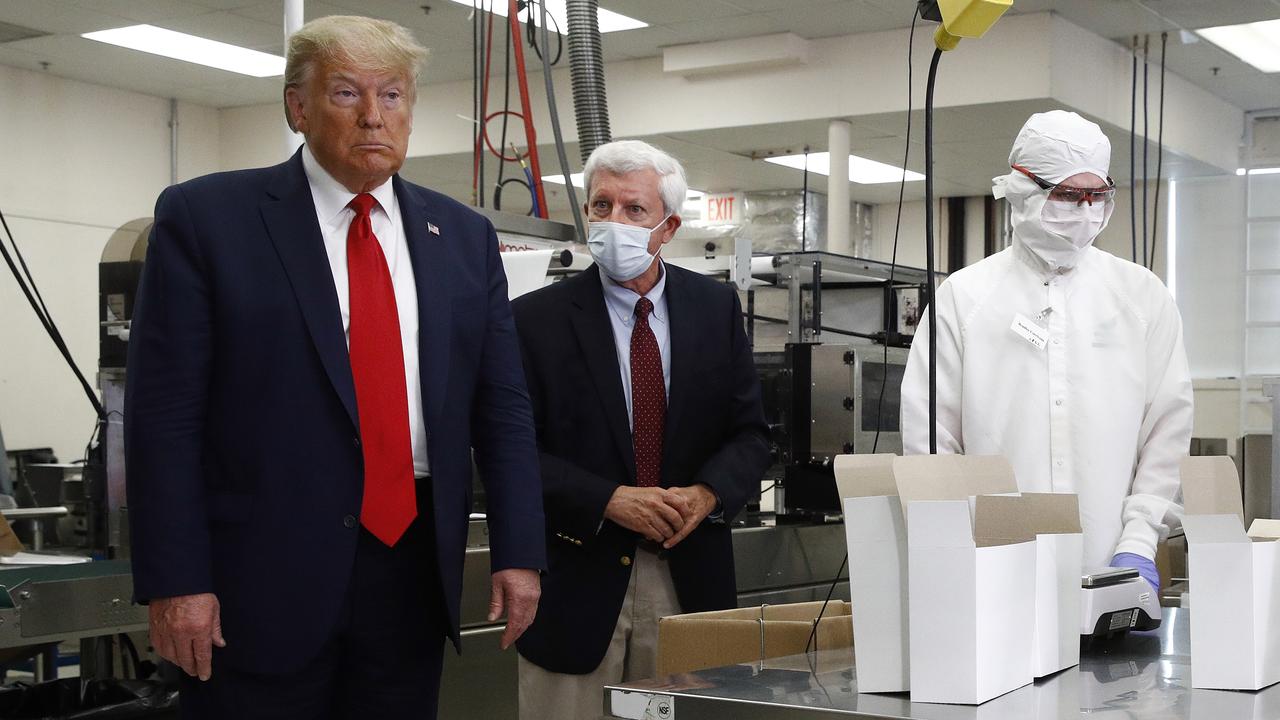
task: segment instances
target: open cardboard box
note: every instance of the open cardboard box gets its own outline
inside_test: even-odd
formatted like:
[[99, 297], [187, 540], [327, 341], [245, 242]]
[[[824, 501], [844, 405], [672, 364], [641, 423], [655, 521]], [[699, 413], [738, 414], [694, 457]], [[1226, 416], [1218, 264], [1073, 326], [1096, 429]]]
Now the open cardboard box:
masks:
[[[853, 617], [859, 691], [868, 692], [912, 691], [913, 702], [977, 703], [1078, 663], [1078, 630], [1081, 541], [1077, 498], [1072, 495], [986, 495], [1017, 492], [1010, 464], [1001, 457], [860, 455], [836, 457], [835, 476], [844, 505], [852, 603], [859, 610]], [[909, 529], [902, 515], [902, 507], [927, 506], [924, 527]], [[990, 657], [1002, 641], [1016, 647], [1008, 662]], [[1018, 570], [1006, 576], [1000, 569], [1011, 563]], [[935, 563], [934, 570], [917, 570]], [[964, 597], [953, 603], [958, 590]]]
[[983, 494], [1017, 492], [1011, 467], [1002, 457], [943, 455], [903, 457], [894, 461], [894, 475], [907, 519], [910, 644], [910, 683], [913, 702], [979, 704], [1032, 682], [1033, 624], [1035, 620], [1035, 541], [1020, 542], [978, 536], [969, 498]]
[[1191, 627], [1192, 686], [1201, 689], [1255, 690], [1280, 682], [1280, 544], [1280, 520], [1257, 519], [1245, 533], [1239, 476], [1230, 457], [1186, 457], [1182, 464], [1183, 494], [1186, 513], [1183, 524], [1188, 546], [1190, 583], [1194, 618]]
[[1079, 664], [1081, 597], [1080, 587], [1083, 559], [1083, 543], [1078, 498], [1075, 494], [1025, 493], [1018, 496], [981, 496], [975, 499], [975, 537], [987, 542], [1035, 542], [1035, 604], [1034, 609], [1032, 673], [1037, 679]]
[[[771, 605], [668, 616], [659, 620], [658, 630], [657, 673], [661, 676], [805, 653], [816, 617], [824, 604], [820, 601], [779, 605]], [[853, 642], [850, 620], [850, 603], [832, 599], [819, 621], [813, 644], [821, 650], [849, 647]]]
[[861, 693], [900, 692], [910, 689], [907, 555], [905, 522], [893, 473], [894, 454], [840, 455], [834, 460], [834, 472], [844, 511], [851, 602], [859, 610], [852, 619], [858, 688]]

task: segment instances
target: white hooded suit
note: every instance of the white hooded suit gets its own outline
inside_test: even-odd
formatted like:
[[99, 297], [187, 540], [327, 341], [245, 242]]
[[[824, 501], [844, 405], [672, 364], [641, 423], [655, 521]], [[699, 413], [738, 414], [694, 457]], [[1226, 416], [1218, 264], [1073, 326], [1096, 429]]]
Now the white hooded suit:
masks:
[[[1066, 492], [1079, 494], [1086, 567], [1105, 566], [1114, 554], [1127, 552], [1153, 559], [1158, 541], [1181, 521], [1180, 459], [1188, 453], [1192, 422], [1192, 393], [1178, 310], [1163, 283], [1147, 269], [1092, 247], [1091, 241], [1110, 218], [1111, 204], [1088, 219], [1096, 229], [1081, 248], [1062, 236], [1043, 210], [1048, 193], [1016, 170], [996, 180], [996, 193], [1006, 193], [1013, 212], [1013, 246], [951, 275], [937, 291], [937, 452], [1006, 455], [1023, 492]], [[1057, 112], [1034, 115], [1020, 133], [1009, 160], [1056, 184], [1082, 171], [1106, 177], [1111, 147], [1097, 126], [1072, 113]], [[928, 320], [915, 335], [902, 387], [902, 425], [905, 454], [928, 453]]]

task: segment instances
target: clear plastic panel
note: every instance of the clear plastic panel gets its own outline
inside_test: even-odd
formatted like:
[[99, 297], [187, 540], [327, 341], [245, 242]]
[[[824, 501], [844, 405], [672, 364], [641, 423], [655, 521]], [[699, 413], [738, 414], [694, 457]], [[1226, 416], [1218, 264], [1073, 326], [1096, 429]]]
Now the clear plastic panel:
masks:
[[1249, 270], [1280, 270], [1280, 220], [1274, 221], [1255, 221], [1250, 223], [1248, 228]]
[[1249, 188], [1249, 199], [1248, 218], [1280, 218], [1280, 173], [1248, 174]]
[[1280, 275], [1262, 275], [1248, 277], [1247, 302], [1247, 321], [1252, 322], [1280, 322]]
[[1248, 374], [1253, 376], [1262, 375], [1280, 375], [1280, 328], [1248, 328]]

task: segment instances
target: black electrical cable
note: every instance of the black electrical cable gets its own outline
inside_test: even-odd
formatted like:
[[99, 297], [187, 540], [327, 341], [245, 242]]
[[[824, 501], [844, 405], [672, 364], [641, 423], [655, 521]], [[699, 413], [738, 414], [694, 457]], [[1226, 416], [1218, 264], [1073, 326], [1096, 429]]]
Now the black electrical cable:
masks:
[[848, 556], [847, 551], [836, 574], [835, 579], [829, 588], [827, 595], [813, 624], [810, 635], [806, 643], [805, 652], [807, 653], [815, 641], [817, 628], [820, 621], [839, 581], [841, 575], [844, 571], [847, 564]]
[[1152, 216], [1151, 256], [1147, 265], [1148, 270], [1153, 270], [1158, 246], [1157, 242], [1162, 172], [1163, 148], [1163, 113], [1165, 94], [1165, 84], [1166, 56], [1168, 33], [1162, 31], [1161, 40], [1161, 54], [1158, 133], [1157, 151], [1157, 166], [1156, 183]]
[[1148, 236], [1147, 232], [1148, 212], [1149, 160], [1148, 161], [1149, 142], [1149, 36], [1144, 36], [1143, 53], [1143, 153], [1142, 220], [1142, 263], [1145, 268], [1148, 261]]
[[[105, 418], [105, 410], [86, 378], [75, 362], [60, 331], [44, 303], [19, 247], [2, 212], [0, 212], [0, 224], [13, 250], [12, 256], [2, 239], [0, 239], [0, 252], [32, 309], [36, 314], [42, 326], [76, 377], [94, 409], [98, 418]], [[18, 264], [14, 263], [14, 256], [18, 257]], [[27, 275], [24, 282], [23, 271]], [[23, 269], [21, 273], [17, 264]]]
[[[584, 243], [588, 240], [583, 223], [582, 213], [577, 202], [576, 191], [572, 181], [559, 119], [551, 67], [552, 63], [548, 60], [549, 46], [548, 16], [544, 2], [539, 2], [541, 24], [541, 38], [544, 52], [540, 54], [542, 65], [549, 113], [553, 131], [555, 148], [560, 165], [572, 215], [579, 243]], [[671, 212], [678, 212], [680, 208], [673, 208]]]
[[[540, 60], [543, 58], [543, 50], [537, 38], [537, 31], [533, 22], [532, 6], [537, 5], [541, 8], [543, 3], [531, 0], [527, 5], [530, 9], [526, 32], [528, 44], [532, 46], [533, 50]], [[551, 26], [557, 37], [557, 47], [554, 59], [549, 63], [553, 66], [559, 63], [563, 53], [564, 37], [554, 16], [545, 15], [545, 18], [540, 20], [543, 28], [550, 19]]]
[[133, 676], [135, 680], [140, 680], [144, 679], [142, 673], [142, 664], [140, 656], [136, 646], [128, 635], [124, 633], [119, 633], [117, 637], [122, 650], [122, 655], [127, 654], [132, 665], [133, 671]]
[[[908, 87], [907, 126], [903, 166], [903, 173], [901, 181], [888, 287], [893, 292], [893, 278], [895, 268], [907, 165], [910, 149], [913, 52], [913, 44], [916, 22], [920, 15], [920, 8], [918, 4], [913, 14], [909, 38], [907, 63]], [[884, 341], [884, 375], [881, 382], [880, 395], [877, 405], [877, 426], [872, 452], [876, 453], [880, 431], [880, 421], [888, 375], [888, 334], [886, 325]], [[833, 594], [847, 563], [847, 552], [829, 588], [827, 596], [814, 622], [810, 637], [806, 644], [806, 653], [815, 640], [817, 627]], [[933, 64], [935, 70], [939, 55], [935, 54]], [[930, 418], [932, 426], [934, 418]]]
[[[874, 334], [861, 332], [829, 326], [821, 325], [819, 329], [822, 332], [827, 332], [852, 337], [871, 340], [879, 340], [881, 336]], [[753, 314], [751, 317], [759, 321], [774, 324], [789, 324], [790, 321], [782, 318]], [[744, 318], [748, 317], [746, 313], [739, 313]]]
[[877, 403], [876, 420], [876, 431], [873, 441], [872, 454], [876, 453], [881, 432], [882, 414], [889, 373], [888, 360], [889, 339], [888, 314], [891, 305], [889, 298], [893, 297], [896, 262], [904, 196], [907, 167], [910, 152], [913, 67], [913, 46], [914, 34], [919, 12], [918, 8], [913, 15], [908, 46], [907, 68], [908, 90], [906, 137], [895, 224], [895, 228], [888, 283], [888, 294], [886, 298], [883, 358], [882, 363], [883, 371]]
[[925, 97], [925, 118], [926, 248], [926, 286], [929, 327], [928, 337], [929, 351], [929, 438], [930, 454], [937, 454], [937, 429], [936, 425], [937, 403], [937, 348], [934, 253], [933, 166], [933, 106], [937, 69], [943, 50], [935, 49], [930, 66]]
[[[532, 194], [532, 189], [525, 178], [521, 177], [512, 177], [505, 179], [495, 187], [493, 197], [493, 208], [496, 212], [501, 210], [501, 200], [503, 191], [506, 185], [514, 183], [521, 185]], [[532, 204], [530, 211], [526, 214], [532, 216]]]
[[[488, 46], [492, 34], [493, 18], [492, 8], [494, 0], [489, 0], [488, 9], [484, 10], [484, 1], [480, 0], [482, 8], [482, 19], [479, 24], [480, 30], [477, 36], [479, 40], [478, 60], [481, 70], [479, 83], [480, 91], [477, 114], [480, 124], [481, 134], [485, 133], [487, 129], [485, 117], [487, 113], [489, 66], [489, 55], [491, 51]], [[482, 145], [477, 145], [477, 151], [479, 163], [476, 193], [478, 206], [483, 208], [485, 204], [485, 181], [487, 158]]]
[[[504, 77], [504, 94], [501, 137], [499, 148], [506, 148], [507, 144], [508, 122], [510, 115], [510, 86], [511, 64], [511, 47], [512, 37], [508, 27], [504, 30], [505, 46]], [[500, 159], [498, 166], [498, 176], [493, 190], [494, 198], [494, 209], [499, 210], [501, 190], [504, 180], [506, 162]]]
[[801, 252], [807, 251], [807, 222], [808, 188], [809, 173], [808, 158], [810, 149], [808, 145], [804, 147], [802, 198], [802, 219]]
[[478, 167], [482, 160], [481, 156], [482, 150], [481, 139], [484, 128], [484, 119], [481, 112], [479, 99], [480, 93], [479, 85], [480, 79], [478, 41], [479, 9], [478, 11], [479, 0], [472, 0], [471, 32], [473, 71], [472, 77], [473, 91], [473, 115], [475, 122], [473, 142], [473, 174], [472, 205], [478, 205], [477, 195], [483, 190], [478, 183]]
[[1131, 117], [1130, 128], [1130, 192], [1131, 238], [1132, 253], [1131, 258], [1132, 262], [1137, 263], [1138, 259], [1137, 248], [1137, 208], [1136, 199], [1137, 195], [1136, 174], [1136, 148], [1137, 66], [1138, 60], [1137, 56], [1138, 38], [1135, 34], [1132, 40]]

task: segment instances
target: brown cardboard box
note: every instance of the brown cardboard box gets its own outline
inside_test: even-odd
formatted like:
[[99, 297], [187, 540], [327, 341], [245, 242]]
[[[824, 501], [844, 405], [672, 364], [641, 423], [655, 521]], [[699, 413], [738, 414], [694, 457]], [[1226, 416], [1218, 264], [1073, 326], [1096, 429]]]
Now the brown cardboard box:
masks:
[[[816, 601], [782, 605], [769, 605], [664, 617], [659, 620], [657, 671], [660, 676], [805, 653], [816, 615], [824, 603]], [[817, 647], [822, 650], [852, 646], [851, 606], [846, 601], [832, 600], [828, 605], [819, 624], [815, 639]]]
[[[1194, 515], [1235, 514], [1244, 522], [1243, 497], [1240, 477], [1233, 460], [1226, 456], [1187, 456], [1180, 461], [1180, 473], [1185, 514]], [[1157, 547], [1155, 562], [1158, 572], [1166, 585], [1188, 576], [1188, 549], [1185, 535], [1177, 534], [1160, 543]]]
[[0, 555], [7, 556], [11, 556], [23, 550], [23, 546], [5, 517], [0, 514]]
[[1185, 514], [1203, 515], [1218, 514], [1235, 514], [1244, 520], [1241, 480], [1232, 458], [1225, 456], [1197, 456], [1182, 458], [1180, 469]]

